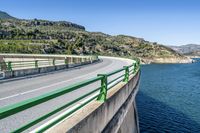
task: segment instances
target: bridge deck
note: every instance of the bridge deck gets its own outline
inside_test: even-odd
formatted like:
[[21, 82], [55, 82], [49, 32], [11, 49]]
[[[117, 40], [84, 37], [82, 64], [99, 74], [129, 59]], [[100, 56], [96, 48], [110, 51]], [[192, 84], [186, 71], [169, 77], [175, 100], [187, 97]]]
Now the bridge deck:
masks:
[[[126, 65], [130, 65], [130, 62], [115, 59], [111, 59], [103, 58], [103, 62], [86, 66], [81, 67], [68, 71], [56, 72], [52, 74], [40, 76], [32, 78], [24, 79], [1, 84], [0, 88], [0, 106], [3, 106], [18, 102], [32, 97], [38, 96], [47, 92], [60, 88], [65, 87], [71, 84], [88, 79], [95, 76], [100, 73], [105, 73], [113, 71], [113, 70], [121, 68]], [[101, 83], [97, 83], [90, 85], [81, 89], [55, 99], [34, 107], [23, 112], [4, 119], [0, 121], [0, 130], [4, 132], [8, 132], [13, 130], [30, 121], [54, 109], [59, 106], [63, 105], [64, 103], [69, 102], [74, 99], [83, 94], [97, 87]], [[32, 129], [36, 127], [42, 123], [39, 123], [34, 127]], [[114, 76], [119, 76], [118, 74]]]

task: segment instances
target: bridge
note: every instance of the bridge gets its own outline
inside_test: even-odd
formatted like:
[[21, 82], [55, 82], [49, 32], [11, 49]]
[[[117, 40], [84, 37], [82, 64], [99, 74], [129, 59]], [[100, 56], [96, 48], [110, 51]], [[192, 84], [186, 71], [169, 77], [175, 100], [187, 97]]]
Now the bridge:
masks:
[[90, 56], [51, 55], [29, 55], [4, 54], [0, 55], [2, 76], [0, 82], [0, 132], [48, 132], [52, 133], [59, 132], [83, 132], [88, 133], [103, 132], [108, 133], [113, 132], [139, 132], [136, 104], [135, 101], [135, 96], [138, 90], [140, 74], [140, 65], [138, 60], [133, 60], [122, 58]]

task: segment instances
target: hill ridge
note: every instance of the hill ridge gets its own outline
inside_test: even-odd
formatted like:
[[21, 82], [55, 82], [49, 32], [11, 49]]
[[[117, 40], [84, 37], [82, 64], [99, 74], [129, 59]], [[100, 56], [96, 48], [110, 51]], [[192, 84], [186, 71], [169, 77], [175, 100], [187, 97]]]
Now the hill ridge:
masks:
[[9, 53], [27, 53], [60, 54], [83, 54], [88, 55], [92, 54], [101, 55], [116, 56], [132, 58], [139, 57], [144, 63], [159, 62], [163, 63], [188, 62], [192, 62], [188, 58], [167, 47], [160, 44], [147, 41], [142, 38], [138, 38], [131, 36], [123, 35], [119, 35], [113, 36], [100, 32], [89, 32], [85, 30], [85, 27], [70, 22], [64, 21], [53, 21], [33, 19], [34, 20], [11, 19], [0, 19], [0, 52]]
[[17, 18], [13, 17], [7, 13], [3, 11], [0, 11], [0, 19], [15, 19]]

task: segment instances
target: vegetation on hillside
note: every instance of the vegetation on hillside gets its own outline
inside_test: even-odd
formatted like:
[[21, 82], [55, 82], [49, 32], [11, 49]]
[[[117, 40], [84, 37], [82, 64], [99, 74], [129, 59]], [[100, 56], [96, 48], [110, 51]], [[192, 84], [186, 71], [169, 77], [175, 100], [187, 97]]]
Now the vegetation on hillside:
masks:
[[31, 53], [54, 54], [83, 54], [87, 55], [91, 54], [102, 55], [121, 56], [126, 57], [154, 58], [161, 57], [183, 57], [173, 50], [169, 48], [159, 44], [146, 41], [143, 39], [124, 35], [112, 36], [103, 33], [97, 32], [87, 32], [84, 27], [73, 23], [62, 21], [55, 22], [51, 21], [41, 20], [34, 19], [34, 20], [7, 19], [6, 19], [0, 19], [0, 53]]

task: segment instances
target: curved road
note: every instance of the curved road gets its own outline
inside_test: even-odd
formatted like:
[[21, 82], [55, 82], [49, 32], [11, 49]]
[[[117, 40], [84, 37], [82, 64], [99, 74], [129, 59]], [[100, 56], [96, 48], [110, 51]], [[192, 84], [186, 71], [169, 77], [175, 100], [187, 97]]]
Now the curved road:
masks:
[[[31, 98], [35, 97], [48, 92], [68, 86], [75, 83], [89, 79], [96, 76], [98, 74], [107, 73], [121, 68], [126, 65], [130, 65], [129, 61], [125, 60], [110, 58], [104, 58], [101, 58], [102, 62], [97, 63], [79, 67], [69, 70], [64, 70], [55, 72], [48, 74], [37, 76], [31, 78], [27, 78], [9, 82], [0, 83], [0, 107], [12, 104]], [[0, 132], [4, 133], [5, 132], [9, 132], [38, 117], [45, 114], [62, 105], [73, 100], [82, 95], [100, 86], [100, 82], [97, 82], [77, 90], [68, 94], [66, 94], [57, 98], [41, 104], [24, 111], [16, 114], [7, 118], [0, 120]], [[28, 130], [29, 131], [35, 128], [59, 114], [62, 112], [60, 112], [55, 115], [44, 121], [39, 123], [35, 126]], [[122, 75], [120, 74], [114, 76]]]

